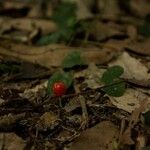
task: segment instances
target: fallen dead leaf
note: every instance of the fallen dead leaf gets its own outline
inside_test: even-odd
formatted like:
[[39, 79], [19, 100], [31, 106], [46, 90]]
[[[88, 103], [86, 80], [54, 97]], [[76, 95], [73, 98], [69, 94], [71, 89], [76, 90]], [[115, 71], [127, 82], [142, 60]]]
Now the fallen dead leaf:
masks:
[[131, 132], [132, 130], [138, 122], [139, 122], [141, 113], [145, 111], [146, 110], [149, 105], [150, 107], [150, 100], [147, 98], [146, 98], [141, 101], [140, 102], [140, 106], [133, 111], [130, 117], [129, 125], [128, 126], [120, 137], [119, 140], [119, 144], [124, 144], [122, 145], [126, 144], [130, 145], [134, 144], [134, 142], [132, 138], [131, 137]]
[[15, 150], [24, 150], [24, 149], [26, 145], [25, 141], [16, 135], [17, 134], [11, 133], [0, 133], [0, 149]]
[[102, 1], [98, 1], [98, 6], [101, 11], [102, 16], [103, 18], [111, 20], [118, 19], [119, 15], [120, 15], [121, 11], [119, 7], [118, 1], [116, 0], [102, 0], [104, 1], [100, 0]]
[[10, 30], [12, 28], [23, 31], [27, 31], [31, 32], [36, 29], [40, 29], [42, 32], [42, 34], [46, 34], [54, 32], [57, 30], [56, 24], [53, 22], [49, 20], [40, 19], [28, 18], [12, 18], [14, 19], [8, 18], [10, 19], [2, 17], [1, 16], [0, 21], [1, 32], [3, 32], [7, 30]]
[[85, 70], [81, 71], [77, 73], [75, 73], [74, 78], [84, 77], [85, 79], [83, 83], [85, 83], [87, 86], [88, 87], [92, 89], [96, 89], [101, 87], [103, 84], [100, 80], [102, 76], [105, 71], [105, 69], [99, 69], [95, 64], [91, 63], [90, 63], [88, 68]]
[[96, 64], [102, 64], [107, 62], [111, 60], [114, 56], [118, 55], [118, 49], [113, 49], [113, 50], [108, 48], [104, 50], [97, 48], [84, 48], [68, 47], [63, 45], [57, 44], [53, 44], [45, 46], [38, 47], [36, 46], [28, 46], [21, 44], [13, 44], [13, 43], [8, 45], [8, 43], [1, 43], [0, 50], [0, 54], [5, 56], [12, 57], [26, 61], [33, 63], [39, 64], [40, 65], [51, 69], [51, 67], [60, 67], [65, 56], [66, 56], [72, 51], [77, 51], [81, 52], [81, 55], [87, 64], [92, 62]]
[[[77, 0], [71, 0], [71, 1], [76, 3], [77, 7], [77, 12], [76, 10], [77, 18], [80, 19], [87, 19], [93, 17], [92, 12], [91, 14], [90, 8], [93, 2], [92, 0], [83, 0], [85, 1]], [[70, 3], [70, 0], [69, 1]]]
[[85, 131], [73, 142], [70, 148], [67, 149], [70, 150], [78, 150], [76, 149], [83, 150], [110, 150], [114, 149], [114, 141], [115, 143], [117, 139], [119, 134], [119, 130], [118, 129], [115, 125], [108, 121], [104, 121], [93, 127], [92, 128]]
[[150, 56], [150, 38], [149, 38], [145, 39], [146, 40], [139, 42], [141, 41], [136, 41], [126, 45], [125, 48], [127, 48], [129, 50], [142, 55], [149, 56]]
[[52, 112], [45, 112], [40, 118], [38, 122], [37, 121], [37, 126], [39, 130], [55, 129], [53, 128], [56, 127], [59, 123], [59, 119], [58, 115], [57, 115]]
[[[91, 28], [89, 28], [87, 32], [89, 32], [89, 33], [96, 41], [100, 41], [105, 40], [114, 36], [119, 36], [117, 37], [121, 36], [120, 37], [125, 35], [125, 33], [121, 31], [120, 25], [119, 27], [117, 24], [113, 23], [103, 23], [99, 21], [95, 21], [90, 24], [92, 24]], [[94, 29], [93, 27], [94, 25]]]
[[150, 3], [149, 2], [148, 0], [137, 0], [139, 1], [135, 0], [131, 0], [130, 2], [129, 0], [130, 6], [130, 10], [131, 8], [132, 13], [138, 16], [143, 17], [149, 14], [150, 12], [150, 5], [146, 3]]
[[[150, 98], [145, 94], [137, 90], [131, 89], [127, 89], [123, 96], [119, 97], [111, 97], [109, 96], [110, 99], [113, 105], [114, 105], [118, 108], [126, 111], [130, 113], [135, 110], [135, 109], [140, 107], [140, 105], [141, 101], [142, 101], [147, 98], [149, 102], [150, 100]], [[149, 106], [147, 106], [147, 109], [149, 109]]]

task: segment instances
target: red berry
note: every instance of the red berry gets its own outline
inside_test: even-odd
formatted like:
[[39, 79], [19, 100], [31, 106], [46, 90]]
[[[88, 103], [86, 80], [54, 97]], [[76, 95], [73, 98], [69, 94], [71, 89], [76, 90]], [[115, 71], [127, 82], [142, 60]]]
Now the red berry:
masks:
[[61, 96], [65, 94], [67, 89], [65, 84], [62, 82], [58, 82], [54, 83], [53, 87], [53, 91], [56, 96]]

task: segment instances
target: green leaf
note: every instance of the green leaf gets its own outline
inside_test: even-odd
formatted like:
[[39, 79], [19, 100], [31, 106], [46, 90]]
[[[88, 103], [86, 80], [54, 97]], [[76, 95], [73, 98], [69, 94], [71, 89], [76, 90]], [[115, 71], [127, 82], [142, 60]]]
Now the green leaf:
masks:
[[108, 71], [105, 71], [101, 79], [103, 83], [104, 82], [105, 84], [109, 84], [113, 82], [114, 80], [114, 79], [118, 78], [123, 74], [124, 70], [121, 66], [116, 66], [118, 65], [110, 67], [106, 70]]
[[59, 26], [60, 27], [66, 27], [66, 28], [71, 26], [75, 24], [77, 22], [76, 19], [76, 8], [77, 8], [75, 3], [67, 2], [62, 2], [56, 9], [52, 17], [52, 18]]
[[57, 71], [59, 72], [54, 73], [50, 78], [48, 82], [47, 89], [47, 94], [49, 95], [53, 94], [53, 90], [52, 89], [55, 82], [63, 82], [67, 87], [68, 89], [72, 83], [73, 78], [71, 74], [70, 73], [66, 73], [62, 71]]
[[146, 37], [150, 37], [150, 16], [148, 16], [145, 21], [143, 25], [139, 27], [138, 31], [139, 31], [140, 34]]
[[146, 37], [150, 37], [150, 22], [146, 22], [140, 27], [139, 28], [139, 33], [144, 36]]
[[142, 150], [150, 150], [150, 146], [142, 148]]
[[62, 63], [63, 68], [71, 68], [78, 65], [85, 65], [84, 61], [81, 57], [81, 53], [78, 51], [73, 51], [73, 52], [67, 55], [64, 59]]
[[144, 120], [146, 125], [150, 125], [150, 110], [143, 115], [144, 116]]
[[126, 85], [124, 84], [126, 83], [122, 81], [124, 80], [119, 79], [115, 79], [117, 80], [113, 82], [109, 85], [106, 85], [108, 86], [101, 89], [104, 91], [109, 95], [115, 97], [119, 97], [123, 95], [125, 91]]
[[48, 35], [42, 36], [37, 42], [38, 45], [47, 45], [51, 43], [55, 43], [59, 41], [60, 37], [60, 36], [59, 32], [55, 32], [55, 33]]
[[11, 64], [7, 63], [9, 64], [0, 64], [0, 75], [5, 74], [5, 73], [12, 74], [19, 73], [20, 69], [20, 66], [19, 65]]

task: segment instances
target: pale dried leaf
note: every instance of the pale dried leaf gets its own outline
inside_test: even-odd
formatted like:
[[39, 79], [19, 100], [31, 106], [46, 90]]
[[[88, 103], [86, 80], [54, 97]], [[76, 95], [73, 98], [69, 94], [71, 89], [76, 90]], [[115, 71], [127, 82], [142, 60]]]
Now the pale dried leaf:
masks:
[[88, 85], [86, 86], [92, 89], [96, 89], [102, 86], [104, 84], [100, 82], [100, 80], [105, 70], [106, 69], [99, 69], [95, 64], [91, 63], [90, 63], [88, 68], [85, 70], [81, 71], [77, 73], [76, 72], [74, 76], [75, 78], [84, 77], [85, 79], [84, 83]]
[[111, 60], [114, 56], [118, 55], [118, 48], [117, 50], [113, 49], [113, 50], [108, 48], [103, 50], [101, 50], [98, 48], [80, 48], [80, 49], [76, 47], [69, 47], [62, 45], [57, 44], [53, 44], [45, 46], [38, 47], [36, 46], [28, 46], [21, 44], [5, 43], [1, 43], [2, 46], [0, 48], [0, 54], [5, 56], [12, 57], [26, 61], [33, 63], [35, 63], [48, 68], [54, 67], [58, 67], [62, 65], [62, 62], [67, 55], [73, 51], [77, 51], [81, 52], [81, 56], [85, 62], [86, 63], [90, 63], [92, 62], [98, 64], [102, 64], [107, 62]]
[[140, 103], [143, 99], [148, 98], [150, 100], [146, 94], [144, 94], [141, 92], [137, 90], [131, 89], [127, 89], [123, 96], [119, 97], [110, 97], [110, 99], [113, 105], [114, 105], [118, 108], [126, 111], [130, 113], [135, 110], [135, 109], [140, 107]]

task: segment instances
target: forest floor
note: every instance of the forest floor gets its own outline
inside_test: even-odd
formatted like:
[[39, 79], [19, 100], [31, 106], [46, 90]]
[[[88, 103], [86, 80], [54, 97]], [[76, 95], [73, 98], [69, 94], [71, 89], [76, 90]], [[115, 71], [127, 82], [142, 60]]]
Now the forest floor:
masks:
[[131, 0], [127, 1], [107, 0], [100, 0], [95, 4], [89, 0], [85, 5], [83, 1], [76, 1], [76, 3], [52, 1], [48, 2], [44, 1], [34, 1], [32, 2], [12, 1], [7, 0], [0, 3], [0, 150], [104, 150], [150, 150], [150, 6], [148, 0]]

